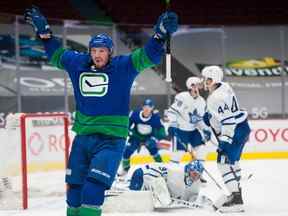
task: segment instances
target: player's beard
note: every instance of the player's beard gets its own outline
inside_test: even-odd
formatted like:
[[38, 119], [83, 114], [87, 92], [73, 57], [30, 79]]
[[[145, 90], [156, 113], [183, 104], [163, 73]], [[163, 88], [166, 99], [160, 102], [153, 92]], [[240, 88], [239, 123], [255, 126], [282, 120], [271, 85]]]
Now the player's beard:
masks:
[[105, 67], [108, 62], [108, 58], [107, 60], [100, 58], [96, 58], [98, 59], [93, 59], [93, 64], [94, 62], [95, 67], [99, 69]]

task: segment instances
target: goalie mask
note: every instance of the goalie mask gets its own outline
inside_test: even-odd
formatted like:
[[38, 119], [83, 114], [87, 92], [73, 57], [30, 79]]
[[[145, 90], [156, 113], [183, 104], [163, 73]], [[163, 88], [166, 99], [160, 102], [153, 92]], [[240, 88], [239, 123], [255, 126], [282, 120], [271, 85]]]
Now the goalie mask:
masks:
[[186, 165], [185, 165], [184, 169], [185, 175], [184, 180], [186, 185], [191, 186], [193, 182], [194, 182], [200, 179], [200, 177], [202, 174], [204, 170], [204, 168], [202, 164], [199, 160], [195, 160], [190, 163]]
[[204, 68], [201, 73], [204, 80], [204, 85], [205, 89], [210, 90], [211, 90], [212, 86], [215, 84], [222, 82], [223, 78], [223, 70], [218, 66], [208, 66]]

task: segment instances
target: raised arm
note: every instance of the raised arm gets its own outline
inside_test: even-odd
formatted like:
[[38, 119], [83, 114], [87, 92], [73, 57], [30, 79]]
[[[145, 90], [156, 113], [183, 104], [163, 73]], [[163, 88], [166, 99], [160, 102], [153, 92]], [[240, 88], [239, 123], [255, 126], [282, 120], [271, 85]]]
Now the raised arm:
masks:
[[52, 32], [46, 18], [40, 11], [38, 7], [33, 6], [32, 8], [28, 9], [25, 10], [24, 17], [25, 21], [31, 25], [33, 27], [34, 31], [39, 38], [43, 41], [45, 49], [47, 55], [49, 60], [50, 60], [53, 55], [57, 49], [58, 50], [61, 46], [61, 44], [54, 36], [53, 38]]
[[33, 27], [34, 31], [38, 37], [42, 40], [45, 50], [47, 56], [50, 63], [56, 67], [63, 69], [63, 68], [67, 69], [68, 65], [72, 62], [73, 62], [73, 58], [78, 56], [81, 55], [77, 52], [69, 50], [65, 50], [62, 46], [60, 41], [55, 37], [53, 36], [52, 31], [48, 23], [46, 18], [40, 11], [38, 7], [34, 6], [30, 8], [25, 10], [24, 17], [25, 21]]
[[154, 34], [152, 37], [146, 44], [143, 48], [136, 49], [132, 54], [132, 61], [135, 68], [138, 72], [140, 72], [146, 69], [154, 66], [160, 63], [161, 62], [161, 58], [164, 54], [164, 50], [163, 46], [165, 42], [168, 38], [168, 35], [170, 35], [177, 31], [178, 25], [178, 16], [173, 12], [167, 12], [165, 13], [164, 13], [159, 17], [157, 22], [154, 27]]

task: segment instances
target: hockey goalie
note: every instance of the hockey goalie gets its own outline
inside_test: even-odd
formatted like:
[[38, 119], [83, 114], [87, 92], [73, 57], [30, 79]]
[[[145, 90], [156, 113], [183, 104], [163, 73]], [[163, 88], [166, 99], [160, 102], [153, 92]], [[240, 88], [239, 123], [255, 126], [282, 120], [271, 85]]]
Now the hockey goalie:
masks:
[[131, 190], [147, 190], [151, 191], [154, 209], [179, 208], [202, 208], [211, 207], [212, 201], [208, 197], [199, 194], [201, 186], [200, 176], [202, 175], [204, 168], [202, 164], [199, 160], [195, 160], [187, 164], [171, 163], [167, 164], [157, 163], [141, 166], [134, 171], [131, 177], [129, 188]]

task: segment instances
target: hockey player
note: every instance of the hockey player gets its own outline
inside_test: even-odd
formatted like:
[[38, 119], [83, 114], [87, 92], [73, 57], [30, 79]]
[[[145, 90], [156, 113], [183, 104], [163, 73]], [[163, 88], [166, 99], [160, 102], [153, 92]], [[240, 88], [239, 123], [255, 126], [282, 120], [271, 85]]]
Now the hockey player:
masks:
[[201, 82], [200, 78], [196, 77], [189, 77], [186, 82], [186, 86], [188, 90], [180, 93], [175, 96], [175, 101], [168, 110], [167, 114], [169, 121], [168, 132], [172, 139], [173, 145], [177, 145], [177, 150], [192, 151], [195, 153], [196, 159], [201, 160], [205, 160], [206, 154], [204, 144], [211, 139], [211, 131], [209, 127], [205, 125], [203, 121], [203, 117], [205, 112], [206, 103], [204, 99], [199, 94], [199, 86]]
[[203, 195], [199, 196], [201, 186], [200, 177], [203, 172], [204, 168], [202, 164], [199, 160], [195, 160], [190, 163], [186, 164], [172, 163], [165, 164], [161, 163], [156, 163], [142, 166], [135, 170], [131, 176], [131, 179], [129, 187], [130, 190], [151, 190], [152, 194], [153, 203], [155, 208], [159, 208], [172, 207], [175, 202], [180, 201], [199, 204], [199, 206], [210, 205], [212, 204], [209, 198]]
[[104, 201], [104, 191], [110, 188], [113, 181], [123, 154], [126, 138], [128, 134], [128, 117], [130, 94], [130, 90], [134, 80], [140, 72], [159, 63], [164, 52], [163, 45], [168, 36], [177, 30], [178, 23], [177, 15], [172, 12], [165, 13], [160, 16], [155, 27], [155, 33], [143, 48], [136, 49], [129, 55], [112, 57], [113, 49], [113, 43], [111, 38], [105, 34], [100, 34], [92, 37], [89, 43], [89, 53], [81, 53], [71, 50], [63, 49], [60, 42], [54, 37], [45, 17], [41, 13], [38, 8], [33, 7], [25, 12], [25, 20], [34, 27], [36, 34], [43, 42], [47, 56], [51, 63], [58, 68], [65, 69], [69, 75], [73, 85], [76, 104], [76, 115], [73, 129], [77, 134], [74, 139], [66, 173], [66, 181], [68, 185], [67, 196], [67, 215], [72, 216], [97, 216], [101, 215], [101, 206]]
[[130, 167], [130, 156], [138, 149], [143, 145], [145, 146], [153, 157], [156, 162], [162, 162], [162, 160], [157, 146], [157, 142], [161, 139], [166, 137], [165, 129], [161, 121], [160, 116], [158, 112], [154, 111], [155, 106], [154, 102], [150, 99], [145, 99], [142, 108], [137, 110], [131, 111], [129, 118], [129, 138], [124, 152], [123, 159], [122, 168], [123, 166], [124, 173], [126, 173]]
[[228, 190], [231, 194], [220, 210], [221, 212], [230, 211], [244, 211], [243, 206], [242, 193], [240, 183], [241, 174], [240, 173], [239, 161], [243, 148], [249, 137], [250, 129], [247, 119], [248, 115], [246, 111], [241, 110], [236, 96], [233, 90], [228, 83], [222, 82], [223, 76], [223, 70], [217, 66], [207, 66], [202, 71], [202, 75], [204, 79], [204, 85], [207, 90], [209, 90], [209, 95], [207, 99], [207, 112], [204, 117], [206, 123], [213, 128], [213, 130], [217, 137], [219, 145], [217, 150], [218, 154], [217, 161], [218, 168], [223, 178], [225, 184]]

